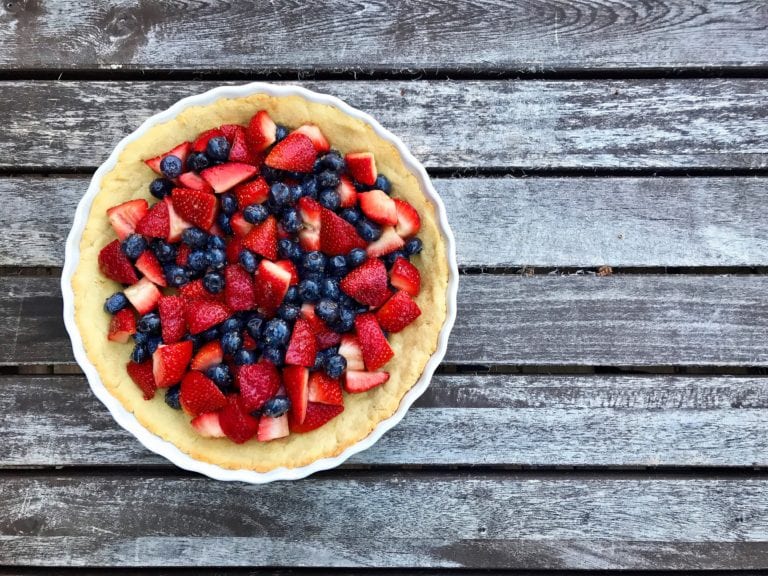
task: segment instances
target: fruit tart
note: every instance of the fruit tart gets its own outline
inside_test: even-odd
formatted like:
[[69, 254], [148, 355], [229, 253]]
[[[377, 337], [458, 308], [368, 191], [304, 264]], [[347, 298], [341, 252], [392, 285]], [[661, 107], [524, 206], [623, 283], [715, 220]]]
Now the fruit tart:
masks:
[[96, 367], [103, 385], [144, 427], [197, 460], [228, 468], [265, 472], [279, 467], [296, 468], [336, 455], [368, 436], [378, 424], [392, 415], [423, 372], [445, 322], [450, 260], [435, 210], [394, 145], [378, 135], [370, 125], [336, 107], [296, 95], [276, 96], [259, 93], [185, 108], [170, 120], [153, 126], [125, 146], [111, 171], [105, 174], [90, 209], [80, 242], [79, 259], [72, 281], [76, 322], [89, 360]]

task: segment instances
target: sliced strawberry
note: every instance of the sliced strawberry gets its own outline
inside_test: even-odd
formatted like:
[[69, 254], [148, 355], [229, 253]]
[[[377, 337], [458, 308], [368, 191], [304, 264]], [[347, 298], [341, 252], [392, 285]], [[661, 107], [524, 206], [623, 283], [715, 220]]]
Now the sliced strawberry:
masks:
[[115, 239], [104, 247], [100, 252], [98, 256], [98, 262], [101, 272], [110, 279], [122, 284], [133, 284], [138, 281], [138, 277], [134, 268], [130, 261], [121, 249], [121, 244], [119, 240]]
[[157, 386], [153, 374], [153, 362], [149, 360], [139, 364], [131, 361], [126, 366], [128, 374], [135, 384], [142, 390], [144, 399], [149, 400], [154, 397]]
[[398, 235], [393, 226], [385, 226], [382, 230], [382, 234], [378, 240], [368, 245], [366, 252], [368, 256], [373, 257], [383, 256], [403, 247], [405, 243], [402, 237]]
[[238, 130], [244, 130], [244, 127], [236, 124], [227, 124], [219, 126], [219, 129], [231, 145], [234, 140], [235, 135]]
[[317, 152], [311, 140], [303, 134], [293, 132], [274, 146], [265, 159], [265, 164], [271, 168], [295, 172], [300, 172], [307, 173], [312, 172], [315, 161], [317, 157]]
[[279, 266], [291, 274], [290, 286], [296, 285], [299, 281], [299, 277], [298, 272], [294, 263], [290, 260], [279, 260], [274, 263]]
[[238, 206], [242, 209], [252, 204], [260, 204], [264, 202], [268, 199], [270, 187], [264, 178], [260, 177], [252, 181], [235, 186], [234, 193], [238, 201]]
[[178, 342], [183, 338], [186, 333], [185, 310], [185, 302], [183, 298], [179, 296], [164, 296], [159, 300], [158, 307], [158, 311], [161, 323], [161, 331], [163, 342], [167, 344]]
[[308, 321], [299, 317], [295, 323], [288, 347], [287, 347], [285, 359], [286, 364], [310, 367], [314, 365], [317, 351], [315, 335]]
[[408, 293], [404, 291], [399, 291], [374, 313], [378, 322], [382, 329], [390, 333], [399, 332], [421, 315], [421, 310]]
[[315, 335], [318, 350], [322, 350], [338, 344], [341, 340], [341, 335], [330, 328], [315, 314], [314, 305], [310, 303], [304, 303], [301, 308], [301, 317], [308, 321]]
[[320, 239], [321, 217], [322, 206], [317, 201], [305, 196], [298, 201], [299, 212], [303, 223], [303, 227], [299, 232], [299, 242], [302, 248], [307, 251], [311, 251], [320, 250]]
[[243, 311], [255, 308], [256, 303], [255, 299], [253, 277], [239, 264], [227, 265], [224, 271], [225, 283], [224, 293], [226, 305], [235, 311]]
[[319, 154], [330, 151], [330, 145], [328, 141], [321, 131], [319, 127], [313, 124], [305, 124], [291, 132], [302, 134], [308, 137]]
[[168, 207], [166, 203], [161, 201], [154, 204], [137, 224], [135, 230], [138, 233], [148, 237], [168, 239], [170, 231], [170, 221]]
[[122, 203], [107, 210], [107, 216], [120, 241], [124, 240], [134, 232], [139, 221], [145, 216], [149, 209], [147, 201], [143, 199], [138, 199]]
[[162, 294], [155, 284], [145, 277], [141, 279], [135, 284], [128, 287], [124, 290], [124, 294], [140, 315], [143, 315], [155, 309], [158, 304]]
[[245, 130], [238, 126], [236, 131], [235, 129], [233, 140], [232, 138], [229, 159], [230, 162], [236, 162], [254, 165], [258, 162], [258, 154], [249, 147], [247, 142]]
[[230, 316], [231, 310], [225, 305], [219, 302], [212, 300], [198, 300], [196, 301], [187, 301], [185, 308], [185, 317], [189, 331], [193, 334], [198, 334], [218, 324]]
[[381, 190], [371, 190], [371, 191], [358, 194], [358, 199], [361, 209], [366, 216], [373, 221], [385, 225], [394, 226], [398, 222], [396, 206], [394, 200]]
[[276, 125], [265, 110], [261, 110], [253, 116], [246, 131], [247, 140], [252, 150], [258, 152], [264, 150], [274, 143], [276, 139]]
[[230, 225], [235, 235], [239, 237], [244, 237], [254, 228], [254, 224], [250, 223], [246, 221], [241, 211], [231, 215], [230, 221]]
[[371, 186], [375, 183], [377, 176], [377, 171], [374, 157], [371, 152], [360, 152], [358, 153], [350, 153], [345, 156], [345, 160], [347, 171], [357, 182], [366, 185]]
[[289, 288], [291, 279], [290, 273], [285, 270], [273, 262], [266, 260], [262, 260], [259, 264], [254, 279], [254, 292], [257, 306], [260, 311], [267, 316], [273, 316], [282, 302]]
[[288, 415], [284, 414], [281, 416], [276, 418], [264, 416], [259, 419], [259, 423], [257, 435], [257, 439], [262, 442], [265, 442], [288, 436], [290, 432], [289, 428]]
[[359, 343], [362, 351], [364, 363], [368, 371], [374, 371], [386, 364], [394, 355], [394, 354], [374, 315], [370, 313], [365, 313], [355, 317], [355, 327]]
[[226, 436], [221, 427], [220, 423], [219, 412], [209, 412], [200, 415], [191, 420], [190, 424], [197, 432], [200, 436], [208, 438], [222, 438]]
[[240, 254], [242, 250], [242, 243], [240, 237], [230, 237], [227, 241], [226, 248], [226, 252], [227, 262], [230, 264], [234, 264], [238, 263]]
[[417, 268], [405, 258], [400, 257], [396, 259], [390, 272], [390, 283], [397, 289], [402, 290], [414, 297], [419, 295], [420, 289], [420, 274]]
[[353, 226], [330, 210], [322, 207], [321, 212], [320, 243], [320, 249], [325, 253], [329, 255], [345, 255], [354, 248], [366, 248], [366, 243], [357, 233]]
[[267, 361], [261, 361], [255, 364], [241, 366], [237, 372], [236, 380], [242, 399], [242, 406], [249, 412], [261, 409], [266, 402], [276, 394], [281, 384], [280, 374], [275, 366]]
[[340, 207], [344, 208], [352, 207], [356, 206], [358, 194], [352, 181], [346, 176], [341, 176], [339, 185], [338, 185], [336, 190], [340, 198]]
[[225, 136], [222, 130], [218, 128], [213, 128], [215, 129], [210, 129], [204, 132], [197, 137], [192, 144], [192, 150], [196, 152], [205, 152], [208, 142], [212, 139], [216, 137]]
[[421, 227], [421, 222], [419, 214], [413, 206], [407, 202], [403, 200], [395, 198], [394, 201], [396, 207], [397, 219], [395, 230], [401, 237], [406, 238], [416, 235], [419, 231]]
[[345, 382], [344, 387], [347, 392], [352, 393], [359, 393], [367, 391], [388, 381], [390, 376], [388, 372], [369, 372], [353, 370], [347, 370], [345, 377]]
[[216, 196], [210, 193], [186, 188], [174, 188], [171, 195], [174, 209], [183, 219], [205, 230], [211, 227], [215, 221], [218, 210], [218, 202]]
[[213, 193], [213, 188], [202, 178], [196, 172], [187, 172], [178, 177], [178, 181], [183, 187], [206, 192]]
[[216, 193], [222, 193], [249, 179], [257, 173], [257, 168], [249, 164], [237, 162], [230, 162], [204, 169], [201, 173], [202, 178], [213, 188]]
[[133, 310], [129, 308], [124, 308], [116, 313], [111, 319], [109, 327], [108, 340], [123, 343], [127, 343], [131, 335], [136, 333], [136, 320]]
[[243, 407], [241, 398], [237, 395], [227, 396], [228, 404], [219, 412], [219, 419], [220, 425], [223, 431], [229, 439], [236, 443], [241, 444], [249, 440], [255, 436], [258, 430], [259, 423], [258, 419], [249, 414], [247, 410]]
[[382, 261], [376, 258], [369, 258], [362, 265], [355, 269], [342, 279], [340, 286], [345, 293], [365, 305], [377, 307], [384, 303], [389, 296], [386, 267]]
[[167, 206], [169, 217], [169, 233], [167, 239], [170, 243], [175, 243], [181, 240], [183, 231], [193, 226], [192, 224], [184, 219], [179, 215], [174, 207], [171, 196], [166, 196], [163, 201]]
[[208, 378], [200, 372], [196, 371], [190, 371], [184, 377], [181, 383], [180, 394], [180, 403], [185, 412], [192, 416], [196, 416], [200, 414], [215, 411], [224, 407], [227, 403], [226, 397], [211, 379]]
[[341, 386], [338, 380], [328, 376], [323, 372], [312, 372], [310, 376], [308, 384], [308, 401], [333, 405], [343, 406], [343, 398]]
[[191, 146], [190, 142], [183, 142], [167, 152], [145, 161], [146, 164], [154, 171], [158, 174], [163, 175], [159, 165], [166, 156], [177, 156], [181, 161], [183, 167], [185, 165], [187, 156], [190, 152]]
[[221, 364], [224, 356], [222, 347], [219, 340], [213, 340], [203, 345], [195, 355], [192, 360], [190, 366], [191, 370], [196, 370], [202, 372], [214, 365]]
[[192, 342], [188, 340], [166, 345], [160, 345], [154, 353], [152, 358], [153, 366], [153, 374], [158, 388], [169, 387], [181, 381], [185, 373], [192, 356], [193, 350], [193, 346]]
[[251, 351], [258, 349], [258, 342], [254, 339], [252, 337], [245, 329], [242, 334], [243, 341], [242, 348]]
[[223, 292], [213, 294], [204, 289], [202, 279], [197, 279], [182, 286], [179, 290], [179, 294], [187, 300], [191, 301], [193, 300], [208, 299], [223, 302], [224, 298]]
[[277, 238], [277, 221], [272, 215], [252, 229], [242, 241], [244, 247], [270, 260], [275, 260], [277, 257], [278, 236]]
[[344, 334], [341, 338], [341, 342], [339, 348], [338, 353], [346, 359], [347, 370], [364, 370], [364, 366], [361, 347], [355, 335], [349, 334]]
[[136, 268], [147, 278], [157, 285], [164, 287], [168, 285], [161, 265], [154, 254], [151, 250], [145, 250], [136, 261]]
[[323, 425], [343, 412], [344, 408], [343, 406], [315, 403], [308, 403], [307, 407], [306, 416], [302, 424], [292, 420], [289, 417], [289, 424], [291, 432], [298, 433], [305, 433], [316, 429]]
[[298, 366], [286, 366], [283, 370], [283, 383], [291, 403], [290, 411], [290, 420], [299, 424], [304, 421], [306, 414], [308, 399], [308, 387], [309, 371], [307, 368]]
[[179, 266], [187, 266], [189, 256], [193, 250], [186, 244], [182, 243], [177, 246], [177, 255], [175, 261]]

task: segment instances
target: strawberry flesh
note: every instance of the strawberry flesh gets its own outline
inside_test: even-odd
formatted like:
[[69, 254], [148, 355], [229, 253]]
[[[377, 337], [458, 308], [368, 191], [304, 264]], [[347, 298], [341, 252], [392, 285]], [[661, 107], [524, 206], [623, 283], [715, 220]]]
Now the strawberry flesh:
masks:
[[141, 316], [155, 309], [162, 295], [157, 286], [147, 278], [143, 278], [135, 284], [126, 288], [123, 293]]
[[396, 209], [397, 219], [395, 230], [401, 237], [406, 238], [416, 235], [420, 231], [421, 225], [421, 220], [419, 214], [411, 204], [403, 200], [395, 198], [394, 201]]
[[408, 293], [404, 291], [398, 291], [380, 308], [375, 313], [377, 321], [383, 330], [391, 333], [395, 333], [400, 331], [410, 324], [421, 315], [421, 310]]
[[200, 372], [194, 370], [187, 373], [182, 380], [180, 391], [180, 403], [185, 412], [192, 416], [196, 416], [203, 413], [215, 411], [224, 407], [228, 403], [224, 395], [214, 382]]
[[165, 239], [169, 237], [170, 233], [170, 219], [168, 207], [166, 203], [161, 201], [154, 204], [137, 224], [135, 231], [138, 233], [148, 237]]
[[293, 132], [274, 146], [265, 159], [265, 164], [271, 168], [288, 171], [307, 173], [312, 172], [313, 167], [317, 156], [317, 152], [311, 140], [303, 134]]
[[420, 274], [417, 268], [405, 258], [400, 257], [396, 259], [390, 272], [390, 282], [397, 290], [403, 290], [415, 298], [420, 292]]
[[204, 169], [201, 173], [201, 177], [213, 188], [216, 193], [223, 193], [254, 176], [258, 172], [257, 168], [251, 165], [240, 162], [230, 162]]
[[100, 252], [98, 256], [98, 262], [101, 272], [110, 279], [122, 284], [134, 284], [139, 280], [134, 268], [127, 256], [122, 252], [120, 241], [115, 239], [104, 247]]
[[181, 381], [185, 374], [193, 352], [193, 345], [191, 341], [183, 341], [174, 344], [160, 345], [154, 353], [152, 358], [153, 372], [156, 384], [158, 388], [169, 387]]
[[289, 427], [288, 414], [283, 414], [282, 416], [275, 418], [266, 416], [262, 416], [259, 420], [257, 435], [257, 439], [262, 442], [265, 442], [285, 437], [289, 435], [290, 431]]
[[384, 263], [376, 258], [369, 258], [360, 266], [352, 271], [341, 281], [340, 286], [345, 293], [365, 305], [377, 307], [384, 303], [389, 298], [389, 289], [387, 283], [387, 272]]
[[320, 217], [321, 222], [320, 229], [320, 250], [329, 255], [345, 255], [355, 248], [365, 248], [367, 243], [359, 236], [353, 226], [330, 210], [322, 207]]
[[365, 366], [368, 371], [374, 371], [386, 364], [395, 355], [392, 350], [374, 315], [370, 313], [365, 313], [355, 317], [355, 329], [361, 349]]
[[302, 318], [296, 320], [294, 327], [286, 353], [285, 360], [287, 364], [310, 367], [314, 365], [317, 351], [315, 335], [308, 321]]
[[304, 420], [300, 423], [289, 418], [290, 431], [296, 433], [305, 433], [316, 429], [322, 426], [343, 412], [344, 406], [316, 403], [308, 403], [306, 413]]
[[167, 286], [167, 282], [161, 265], [154, 254], [151, 250], [145, 250], [136, 261], [136, 268], [147, 278], [157, 285], [163, 287]]
[[367, 391], [380, 385], [388, 381], [390, 376], [388, 372], [369, 372], [354, 370], [346, 370], [344, 389], [350, 393], [359, 393]]
[[126, 365], [126, 369], [130, 377], [137, 386], [142, 390], [145, 401], [153, 398], [157, 387], [153, 373], [153, 362], [149, 360], [142, 363], [136, 363], [131, 361]]
[[203, 345], [195, 355], [190, 364], [190, 369], [203, 372], [212, 366], [222, 363], [224, 356], [222, 347], [219, 340], [213, 340]]
[[208, 438], [222, 438], [226, 436], [221, 427], [220, 421], [219, 412], [209, 412], [200, 415], [191, 420], [190, 424], [197, 432], [200, 436]]
[[131, 335], [136, 333], [136, 321], [133, 309], [125, 308], [116, 313], [112, 318], [109, 325], [108, 340], [121, 343], [127, 343]]
[[206, 230], [210, 228], [214, 223], [218, 210], [218, 204], [216, 196], [207, 192], [185, 188], [174, 188], [171, 195], [173, 207], [180, 217], [192, 224]]
[[308, 401], [308, 385], [309, 371], [307, 368], [298, 366], [286, 366], [283, 370], [283, 383], [291, 404], [290, 411], [290, 421], [301, 424], [305, 419]]
[[158, 305], [158, 312], [160, 317], [162, 338], [164, 343], [169, 344], [180, 341], [186, 333], [185, 308], [185, 303], [183, 298], [179, 296], [164, 296], [160, 298]]
[[377, 171], [373, 154], [369, 152], [362, 152], [358, 153], [350, 153], [345, 156], [345, 161], [348, 173], [359, 183], [370, 186], [374, 185], [377, 177]]
[[281, 385], [280, 374], [275, 366], [266, 360], [255, 364], [241, 366], [237, 372], [236, 381], [239, 388], [243, 407], [249, 412], [260, 410], [267, 401], [276, 394]]
[[276, 125], [265, 110], [261, 110], [252, 117], [246, 132], [247, 140], [252, 150], [259, 152], [264, 150], [274, 143], [276, 139]]
[[189, 331], [193, 334], [199, 334], [227, 319], [230, 315], [231, 311], [227, 306], [219, 302], [212, 300], [187, 301], [185, 308], [185, 318]]
[[227, 397], [227, 405], [219, 412], [219, 421], [222, 430], [229, 439], [236, 443], [241, 444], [251, 439], [257, 434], [259, 423], [258, 419], [254, 417], [242, 406], [241, 396], [233, 395]]
[[308, 384], [308, 401], [312, 403], [319, 403], [343, 406], [343, 398], [341, 386], [338, 380], [330, 377], [323, 372], [313, 372], [310, 376]]
[[107, 210], [107, 217], [115, 232], [120, 240], [124, 240], [134, 232], [138, 223], [145, 216], [149, 209], [147, 201], [143, 199], [138, 199], [125, 202]]
[[295, 133], [299, 133], [308, 137], [317, 151], [317, 152], [322, 153], [328, 152], [330, 149], [330, 144], [319, 128], [319, 127], [313, 124], [304, 124], [292, 132]]
[[394, 226], [398, 221], [396, 205], [393, 199], [380, 190], [372, 190], [358, 195], [361, 210], [366, 216], [375, 222], [384, 225]]

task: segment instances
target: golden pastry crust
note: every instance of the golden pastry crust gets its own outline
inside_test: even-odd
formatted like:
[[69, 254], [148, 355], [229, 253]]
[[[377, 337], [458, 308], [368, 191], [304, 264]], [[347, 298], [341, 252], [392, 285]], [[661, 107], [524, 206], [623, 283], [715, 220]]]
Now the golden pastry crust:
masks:
[[[446, 294], [449, 270], [445, 244], [439, 230], [435, 208], [422, 192], [417, 180], [404, 165], [396, 148], [378, 136], [369, 125], [331, 106], [312, 102], [297, 96], [274, 97], [258, 94], [241, 98], [221, 99], [209, 105], [187, 108], [171, 121], [155, 126], [121, 153], [114, 169], [104, 176], [100, 190], [93, 202], [80, 245], [80, 258], [72, 283], [75, 299], [75, 317], [87, 355], [98, 371], [105, 387], [151, 432], [172, 443], [195, 459], [231, 469], [243, 469], [265, 472], [280, 467], [300, 467], [326, 457], [333, 457], [364, 438], [380, 423], [396, 411], [403, 397], [419, 378], [429, 358], [436, 348], [439, 334], [446, 317]], [[391, 376], [386, 384], [363, 394], [345, 394], [345, 410], [341, 415], [315, 431], [265, 443], [252, 440], [240, 445], [226, 439], [201, 438], [189, 424], [190, 416], [165, 406], [162, 390], [151, 401], [146, 401], [125, 370], [131, 347], [107, 340], [109, 317], [102, 309], [103, 301], [120, 286], [101, 275], [96, 261], [100, 248], [116, 237], [105, 215], [107, 208], [131, 199], [150, 198], [147, 186], [156, 176], [142, 161], [163, 153], [184, 140], [192, 140], [202, 131], [227, 123], [246, 125], [254, 113], [264, 108], [277, 123], [292, 127], [311, 122], [318, 125], [334, 147], [342, 152], [369, 151], [374, 153], [378, 170], [391, 180], [394, 196], [407, 200], [418, 210], [422, 223], [423, 252], [412, 260], [421, 272], [422, 291], [416, 300], [423, 314], [404, 331], [390, 336], [389, 341], [395, 353], [394, 359], [384, 368]]]

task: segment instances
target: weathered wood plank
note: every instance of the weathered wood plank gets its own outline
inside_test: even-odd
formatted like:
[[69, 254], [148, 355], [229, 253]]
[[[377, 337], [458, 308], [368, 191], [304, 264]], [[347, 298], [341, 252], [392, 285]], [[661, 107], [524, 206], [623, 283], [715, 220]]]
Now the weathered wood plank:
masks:
[[[764, 120], [764, 103], [768, 97], [768, 81], [757, 79], [529, 81], [303, 82], [307, 87], [337, 95], [377, 117], [383, 125], [394, 131], [427, 166], [446, 168], [697, 168], [739, 168], [764, 167], [768, 158], [768, 125]], [[0, 168], [11, 170], [30, 168], [92, 167], [102, 163], [118, 140], [138, 126], [145, 118], [181, 98], [216, 86], [216, 82], [85, 82], [30, 81], [0, 83], [0, 124], [5, 128], [0, 136]]]
[[[733, 178], [435, 178], [433, 182], [447, 205], [449, 218], [457, 238], [459, 263], [463, 266], [539, 266], [548, 267], [601, 266], [768, 266], [768, 235], [762, 208], [768, 200], [765, 178]], [[22, 176], [0, 179], [0, 195], [5, 209], [0, 213], [0, 266], [62, 266], [64, 245], [77, 202], [87, 188], [89, 179], [83, 176], [61, 177]], [[487, 250], [489, 245], [500, 249]]]
[[[29, 1], [9, 2], [0, 11], [1, 68], [58, 70], [173, 69], [201, 70], [244, 69], [255, 72], [336, 70], [365, 71], [395, 70], [546, 71], [552, 70], [694, 68], [764, 66], [768, 61], [768, 49], [764, 43], [765, 15], [759, 0], [700, 2], [673, 0], [640, 3], [597, 0], [564, 3], [551, 0], [517, 0], [513, 2], [469, 0], [452, 3], [449, 10], [440, 2], [419, 2], [400, 7], [381, 0], [352, 5], [337, 0], [312, 3], [312, 7], [287, 2], [243, 4], [207, 2], [139, 5], [124, 0], [107, 5], [67, 1], [47, 5]], [[273, 42], [264, 37], [265, 31], [287, 41]]]
[[[462, 277], [459, 290], [458, 315], [445, 360], [452, 364], [581, 365], [717, 365], [768, 366], [768, 305], [764, 296], [768, 286], [768, 276], [629, 276], [597, 277], [577, 275], [532, 277], [480, 275]], [[0, 343], [0, 365], [72, 363], [70, 344], [62, 325], [58, 279], [41, 277], [14, 278], [0, 276]]]
[[[350, 466], [405, 465], [449, 466], [466, 465], [557, 467], [735, 466], [748, 467], [768, 465], [765, 447], [768, 442], [768, 378], [709, 377], [565, 376], [443, 375], [435, 377], [430, 387], [402, 422], [372, 448], [350, 459]], [[69, 466], [171, 466], [167, 461], [148, 452], [134, 438], [116, 425], [105, 408], [93, 396], [82, 377], [7, 377], [0, 379], [0, 435], [3, 439], [0, 467]]]
[[396, 473], [319, 476], [310, 481], [254, 486], [212, 482], [202, 478], [69, 476], [5, 475], [0, 486], [0, 548], [3, 564], [94, 566], [114, 565], [127, 566], [364, 566], [368, 567], [583, 568], [661, 569], [666, 568], [755, 568], [768, 566], [768, 480], [755, 478], [729, 479], [499, 476], [479, 473], [446, 475]]

